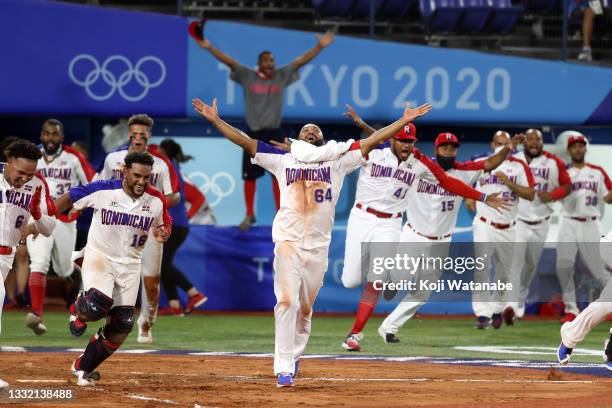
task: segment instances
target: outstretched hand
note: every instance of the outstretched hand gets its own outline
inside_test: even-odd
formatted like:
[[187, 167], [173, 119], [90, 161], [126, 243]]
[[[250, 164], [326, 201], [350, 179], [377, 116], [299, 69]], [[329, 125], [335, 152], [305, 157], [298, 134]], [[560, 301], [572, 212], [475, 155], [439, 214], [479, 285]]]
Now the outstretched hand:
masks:
[[433, 108], [428, 102], [414, 109], [410, 108], [410, 104], [411, 103], [407, 102], [403, 114], [403, 119], [407, 122], [412, 122], [417, 118], [425, 115]]
[[213, 99], [212, 106], [208, 105], [203, 102], [198, 98], [192, 99], [192, 104], [196, 112], [207, 120], [212, 123], [219, 118], [217, 104], [217, 99], [215, 98]]
[[209, 50], [212, 46], [211, 42], [207, 39], [203, 39], [201, 40], [196, 40], [196, 42], [200, 47], [204, 49]]
[[517, 149], [519, 144], [523, 143], [525, 139], [525, 135], [522, 133], [518, 133], [520, 134], [515, 134], [512, 138], [510, 142], [510, 146], [513, 151]]
[[346, 112], [343, 113], [343, 116], [350, 117], [354, 122], [357, 125], [361, 124], [362, 120], [360, 116], [354, 110], [351, 105], [347, 104], [346, 105]]
[[319, 46], [323, 48], [324, 48], [331, 44], [334, 40], [335, 35], [333, 31], [329, 30], [322, 36], [319, 34], [316, 35], [318, 42]]

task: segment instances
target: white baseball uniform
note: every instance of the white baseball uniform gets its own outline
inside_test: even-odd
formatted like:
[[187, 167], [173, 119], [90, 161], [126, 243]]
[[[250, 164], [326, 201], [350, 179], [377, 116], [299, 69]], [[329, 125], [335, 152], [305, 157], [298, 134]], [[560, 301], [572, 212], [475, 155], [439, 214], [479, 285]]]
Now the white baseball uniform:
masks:
[[[487, 194], [500, 193], [501, 197], [505, 199], [509, 209], [500, 212], [480, 203], [476, 203], [476, 213], [473, 223], [473, 237], [475, 244], [475, 256], [484, 259], [485, 269], [475, 269], [474, 276], [474, 281], [478, 283], [485, 283], [490, 282], [489, 277], [493, 261], [495, 259], [495, 279], [505, 283], [515, 282], [510, 274], [516, 233], [515, 225], [519, 202], [519, 197], [494, 174], [498, 172], [504, 173], [510, 180], [516, 184], [533, 188], [536, 184], [528, 165], [524, 161], [511, 156], [506, 159], [494, 172], [484, 174], [477, 180], [477, 188]], [[512, 292], [503, 292], [497, 291], [490, 293], [486, 291], [473, 291], [472, 304], [475, 315], [491, 318], [493, 314], [502, 313], [506, 301], [515, 300], [509, 297], [518, 297], [518, 288], [514, 287]]]
[[[160, 286], [159, 281], [161, 273], [161, 264], [163, 252], [163, 245], [154, 239], [149, 239], [145, 245], [141, 269], [143, 278], [154, 278], [155, 283], [151, 285], [143, 284], [142, 297], [142, 304], [138, 323], [141, 327], [145, 321], [152, 326], [156, 319]], [[149, 146], [148, 151], [153, 157], [154, 163], [150, 178], [150, 184], [165, 195], [173, 194], [179, 191], [178, 178], [172, 166], [166, 157], [160, 154], [155, 146]], [[122, 179], [123, 175], [124, 161], [129, 149], [125, 147], [108, 154], [105, 160], [103, 168], [96, 178], [101, 180]], [[156, 292], [147, 294], [147, 289]]]
[[[561, 328], [561, 336], [563, 344], [573, 349], [579, 342], [583, 340], [592, 329], [607, 319], [608, 315], [612, 312], [612, 279], [608, 281], [600, 296], [596, 301], [590, 303], [589, 306], [579, 313], [573, 321], [565, 323]], [[612, 230], [605, 237], [601, 239], [600, 250], [602, 259], [608, 271], [612, 271]]]
[[69, 193], [75, 209], [93, 208], [94, 212], [85, 250], [82, 268], [83, 288], [86, 291], [93, 287], [113, 299], [113, 306], [135, 306], [140, 280], [140, 267], [145, 250], [145, 244], [149, 239], [149, 233], [153, 227], [164, 224], [165, 201], [163, 195], [153, 188], [149, 187], [142, 196], [135, 200], [128, 195], [123, 189], [121, 180], [100, 180], [87, 185], [72, 188]]
[[[400, 253], [407, 253], [414, 257], [421, 256], [443, 258], [447, 257], [452, 233], [454, 229], [463, 197], [449, 192], [441, 187], [439, 183], [434, 183], [424, 180], [420, 180], [416, 189], [411, 189], [409, 196], [410, 205], [406, 209], [408, 221], [401, 230], [400, 243], [416, 243], [416, 245], [410, 245], [400, 244]], [[382, 330], [386, 333], [396, 333], [416, 312], [429, 298], [432, 290], [416, 290], [409, 292], [381, 324]], [[449, 169], [447, 173], [469, 185], [473, 184], [484, 174], [484, 160], [472, 162], [456, 163], [453, 169]], [[425, 271], [421, 269], [415, 275], [416, 281], [425, 280], [436, 281], [440, 276], [443, 270], [429, 270]]]
[[336, 160], [308, 164], [298, 161], [289, 153], [275, 148], [258, 140], [256, 154], [252, 161], [277, 177], [280, 189], [280, 208], [273, 221], [272, 236], [275, 243], [274, 276], [274, 290], [277, 301], [274, 311], [275, 315], [275, 350], [274, 373], [294, 373], [294, 362], [301, 356], [309, 338], [311, 327], [312, 306], [321, 287], [328, 263], [328, 252], [335, 212], [335, 207], [345, 176], [364, 161], [360, 148], [360, 142], [354, 142], [349, 151]]
[[[30, 236], [27, 241], [27, 246], [30, 259], [30, 271], [47, 274], [51, 261], [55, 272], [60, 277], [69, 277], [73, 271], [73, 265], [71, 261], [71, 255], [75, 248], [76, 236], [76, 217], [70, 217], [64, 213], [55, 215], [59, 220], [51, 237], [38, 237], [35, 241]], [[38, 162], [37, 171], [45, 177], [49, 186], [52, 197], [55, 199], [67, 192], [74, 186], [87, 184], [93, 178], [95, 171], [83, 156], [69, 146], [63, 144], [49, 162], [45, 161], [44, 150], [41, 146], [44, 155]]]
[[580, 252], [580, 257], [591, 273], [601, 284], [605, 286], [610, 275], [605, 269], [599, 253], [599, 243], [601, 236], [599, 221], [603, 202], [602, 198], [607, 195], [612, 188], [612, 182], [602, 167], [586, 163], [583, 168], [569, 167], [568, 172], [572, 181], [572, 194], [563, 199], [562, 204], [561, 219], [557, 242], [557, 272], [562, 290], [566, 313], [578, 314], [579, 311], [576, 302], [574, 278], [574, 265], [576, 254]]
[[[515, 251], [513, 256], [511, 276], [515, 278], [515, 284], [520, 285], [520, 291], [517, 302], [510, 302], [518, 318], [523, 318], [525, 310], [525, 301], [529, 293], [531, 283], [536, 273], [550, 225], [550, 221], [553, 211], [552, 203], [542, 203], [537, 194], [533, 201], [519, 199], [516, 229], [516, 240]], [[514, 156], [528, 163], [535, 180], [535, 187], [538, 192], [556, 192], [561, 185], [571, 185], [571, 180], [567, 172], [565, 164], [560, 158], [544, 150], [541, 155], [528, 162], [525, 153], [521, 151]]]
[[[30, 181], [19, 188], [12, 187], [4, 177], [4, 164], [0, 162], [0, 273], [4, 282], [13, 264], [16, 248], [27, 225], [32, 221], [29, 206], [33, 195], [38, 187], [41, 187], [41, 208], [42, 218], [36, 222], [37, 229], [41, 232], [39, 236], [50, 236], [56, 224], [55, 218], [47, 214], [54, 215], [55, 207], [52, 201], [49, 190], [43, 176], [37, 175]], [[5, 297], [5, 288], [3, 283], [0, 287], [0, 320]]]
[[[398, 242], [401, 229], [401, 213], [415, 204], [410, 195], [410, 191], [431, 191], [437, 185], [439, 191], [451, 195], [440, 184], [450, 189], [467, 194], [472, 194], [472, 198], [480, 199], [482, 195], [468, 188], [449, 176], [432, 160], [415, 148], [406, 161], [399, 162], [389, 146], [382, 149], [374, 149], [368, 156], [367, 162], [361, 169], [357, 188], [355, 204], [349, 216], [342, 281], [345, 287], [353, 288], [362, 282], [362, 265], [369, 265], [369, 251], [362, 251], [362, 242]], [[396, 249], [389, 247], [391, 257]]]

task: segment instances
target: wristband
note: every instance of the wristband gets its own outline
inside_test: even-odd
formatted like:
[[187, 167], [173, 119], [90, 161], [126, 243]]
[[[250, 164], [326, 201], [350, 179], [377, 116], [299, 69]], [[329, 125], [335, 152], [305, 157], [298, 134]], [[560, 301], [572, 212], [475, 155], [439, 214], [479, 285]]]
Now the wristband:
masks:
[[483, 192], [482, 195], [481, 199], [480, 201], [484, 203], [486, 203], [487, 195], [487, 194]]

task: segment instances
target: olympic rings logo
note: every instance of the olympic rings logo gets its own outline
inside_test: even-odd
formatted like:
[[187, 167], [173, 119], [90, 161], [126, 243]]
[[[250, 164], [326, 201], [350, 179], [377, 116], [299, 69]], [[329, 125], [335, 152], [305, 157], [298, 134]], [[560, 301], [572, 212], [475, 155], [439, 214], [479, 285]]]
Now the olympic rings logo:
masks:
[[[139, 101], [146, 97], [150, 89], [157, 87], [162, 84], [166, 77], [166, 67], [162, 60], [157, 57], [150, 55], [142, 57], [134, 66], [127, 57], [120, 55], [113, 55], [107, 58], [101, 65], [96, 58], [88, 54], [79, 54], [72, 59], [68, 68], [68, 73], [72, 82], [84, 88], [88, 96], [96, 101], [104, 101], [110, 99], [117, 91], [124, 100], [131, 102]], [[149, 77], [142, 69], [145, 64], [149, 65], [152, 64], [157, 65], [159, 72], [159, 78], [153, 82]], [[129, 95], [124, 88], [134, 80], [142, 89], [137, 95]], [[91, 69], [83, 78], [77, 78], [75, 71], [77, 64], [81, 67], [91, 65]], [[109, 69], [109, 65], [113, 63], [123, 65], [125, 69], [119, 74]], [[102, 94], [99, 88], [109, 87], [108, 91]], [[91, 88], [96, 87], [97, 93]], [[105, 84], [105, 86], [95, 84]]]
[[[210, 177], [206, 174], [202, 172], [191, 172], [188, 177], [206, 196], [206, 199], [210, 207], [215, 207], [226, 197], [227, 197], [233, 193], [235, 189], [235, 180], [228, 172], [219, 172]], [[196, 182], [195, 178], [201, 178], [202, 182]]]

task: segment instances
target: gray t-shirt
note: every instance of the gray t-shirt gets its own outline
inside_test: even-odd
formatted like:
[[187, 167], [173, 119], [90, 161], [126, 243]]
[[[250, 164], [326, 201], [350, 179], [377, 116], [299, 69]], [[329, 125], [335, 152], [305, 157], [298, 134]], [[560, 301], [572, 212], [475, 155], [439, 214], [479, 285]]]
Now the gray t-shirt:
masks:
[[257, 71], [240, 64], [236, 69], [232, 70], [230, 78], [236, 82], [242, 85], [245, 98], [246, 122], [249, 128], [254, 131], [258, 131], [262, 129], [270, 129], [279, 128], [281, 124], [283, 101], [283, 92], [286, 87], [299, 79], [299, 73], [293, 66], [287, 65], [275, 70], [274, 76], [270, 79], [264, 79]]

